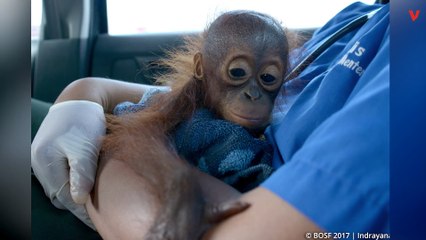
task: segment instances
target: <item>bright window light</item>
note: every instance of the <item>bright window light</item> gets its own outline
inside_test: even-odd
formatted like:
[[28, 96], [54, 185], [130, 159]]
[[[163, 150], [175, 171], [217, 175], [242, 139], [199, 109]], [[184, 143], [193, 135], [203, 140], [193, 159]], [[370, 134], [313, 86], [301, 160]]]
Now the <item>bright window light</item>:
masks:
[[31, 3], [31, 38], [32, 40], [39, 39], [40, 33], [40, 27], [42, 19], [42, 0], [32, 0]]
[[[174, 0], [159, 0], [155, 1], [133, 0], [107, 0], [109, 34], [114, 35], [121, 35], [155, 33], [180, 32], [195, 32], [202, 31], [208, 23], [223, 12], [237, 9], [254, 10], [268, 14], [282, 22], [285, 27], [292, 28], [316, 28], [323, 25], [337, 13], [345, 7], [356, 1], [354, 0], [307, 0], [303, 1], [293, 0], [283, 0], [279, 1], [275, 0], [212, 0], [208, 1]], [[371, 4], [375, 0], [365, 0], [364, 3]]]

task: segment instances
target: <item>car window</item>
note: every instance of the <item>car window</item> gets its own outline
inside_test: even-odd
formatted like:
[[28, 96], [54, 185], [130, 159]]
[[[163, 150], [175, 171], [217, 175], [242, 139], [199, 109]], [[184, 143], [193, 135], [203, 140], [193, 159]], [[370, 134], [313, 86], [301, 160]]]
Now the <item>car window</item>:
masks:
[[37, 45], [40, 38], [40, 32], [42, 20], [42, 0], [31, 0], [31, 49], [32, 57], [37, 49]]
[[[221, 0], [199, 1], [186, 0], [174, 1], [175, 0], [157, 1], [127, 0], [107, 0], [108, 28], [109, 35], [118, 35], [177, 32], [195, 32], [202, 31], [206, 25], [222, 12], [226, 11], [239, 9], [254, 10], [266, 13], [271, 15], [282, 22], [285, 27], [292, 28], [316, 28], [322, 26], [329, 19], [342, 9], [356, 0], [307, 0], [303, 1], [291, 0], [293, 1], [283, 0], [279, 1], [275, 0]], [[364, 0], [363, 2], [371, 4], [374, 0]]]

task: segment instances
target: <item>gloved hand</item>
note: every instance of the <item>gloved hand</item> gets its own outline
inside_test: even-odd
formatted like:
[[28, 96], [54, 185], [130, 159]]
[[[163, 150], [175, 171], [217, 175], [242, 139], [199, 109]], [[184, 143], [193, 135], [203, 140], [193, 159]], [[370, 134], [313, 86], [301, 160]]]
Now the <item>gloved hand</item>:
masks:
[[33, 141], [31, 148], [31, 164], [34, 172], [44, 189], [46, 194], [57, 208], [68, 209], [81, 220], [89, 226], [95, 229], [91, 221], [83, 204], [86, 202], [93, 187], [96, 174], [98, 157], [101, 146], [102, 137], [105, 133], [106, 126], [105, 117], [102, 106], [93, 102], [80, 100], [63, 102], [53, 105], [42, 123]]

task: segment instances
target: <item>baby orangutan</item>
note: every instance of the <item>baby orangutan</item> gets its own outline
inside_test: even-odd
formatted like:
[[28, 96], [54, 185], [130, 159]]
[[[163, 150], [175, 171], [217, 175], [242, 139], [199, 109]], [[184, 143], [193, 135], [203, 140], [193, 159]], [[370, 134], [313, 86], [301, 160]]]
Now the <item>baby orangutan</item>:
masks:
[[[207, 111], [209, 117], [226, 124], [230, 137], [234, 132], [245, 131], [248, 139], [261, 135], [270, 121], [274, 100], [282, 84], [287, 68], [288, 44], [286, 35], [280, 24], [272, 18], [260, 13], [248, 11], [232, 11], [219, 16], [200, 37], [187, 40], [185, 47], [172, 53], [169, 59], [163, 62], [171, 69], [171, 73], [159, 78], [171, 82], [171, 91], [154, 95], [144, 109], [135, 113], [108, 117], [108, 131], [102, 148], [96, 184], [91, 200], [86, 206], [90, 215], [100, 234], [107, 239], [163, 239], [184, 240], [201, 239], [204, 232], [210, 227], [224, 219], [245, 210], [250, 204], [238, 201], [239, 193], [225, 184], [199, 171], [188, 163], [188, 159], [197, 152], [182, 154], [175, 138], [179, 136], [178, 132], [192, 136], [200, 133], [190, 133], [190, 129], [178, 130], [200, 112]], [[221, 150], [217, 144], [228, 139], [245, 142], [244, 138], [215, 139], [213, 143], [201, 145], [207, 149], [196, 150], [207, 154], [211, 145], [215, 146], [212, 154]], [[265, 154], [262, 147], [259, 151], [253, 154], [253, 159], [270, 159], [271, 153]], [[230, 155], [236, 155], [233, 149]]]

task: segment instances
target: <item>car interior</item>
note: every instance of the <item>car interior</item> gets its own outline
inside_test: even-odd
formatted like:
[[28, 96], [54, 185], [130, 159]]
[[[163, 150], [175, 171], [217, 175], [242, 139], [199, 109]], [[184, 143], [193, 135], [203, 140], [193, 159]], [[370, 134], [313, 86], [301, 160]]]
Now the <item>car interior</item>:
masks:
[[[110, 35], [108, 31], [107, 0], [42, 0], [43, 13], [38, 41], [32, 42], [32, 85], [31, 94], [32, 112], [31, 139], [33, 139], [47, 111], [64, 88], [75, 80], [86, 77], [100, 77], [144, 84], [153, 84], [155, 75], [165, 70], [154, 63], [160, 58], [164, 56], [166, 50], [176, 47], [183, 43], [183, 38], [187, 33], [174, 32], [168, 33], [129, 35]], [[32, 174], [32, 239], [101, 239], [97, 233], [82, 223], [68, 211], [57, 209], [50, 203], [37, 179]], [[302, 29], [290, 29], [298, 32], [304, 41], [309, 40], [316, 28], [304, 28]], [[389, 1], [375, 1], [379, 3], [384, 3]]]

